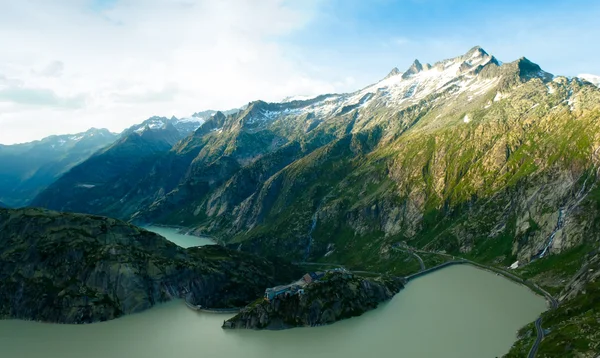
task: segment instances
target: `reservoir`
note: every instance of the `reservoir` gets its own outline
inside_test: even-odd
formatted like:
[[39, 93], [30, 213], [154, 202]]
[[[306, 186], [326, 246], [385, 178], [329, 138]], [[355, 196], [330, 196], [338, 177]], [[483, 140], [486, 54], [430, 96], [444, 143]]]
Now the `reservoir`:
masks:
[[143, 229], [154, 232], [162, 236], [181, 247], [186, 248], [197, 246], [211, 245], [216, 243], [207, 237], [202, 237], [191, 235], [182, 234], [178, 229], [174, 228], [155, 226], [148, 226]]
[[466, 265], [456, 265], [435, 272], [412, 281], [390, 301], [363, 315], [326, 326], [275, 331], [225, 330], [220, 328], [224, 320], [232, 316], [197, 312], [188, 309], [182, 301], [170, 302], [141, 313], [106, 322], [87, 325], [62, 325], [10, 320], [0, 321], [0, 356], [10, 358], [152, 358], [175, 357], [179, 358], [284, 357], [298, 358], [315, 357], [352, 358], [356, 357], [467, 358], [499, 357], [508, 352], [520, 327], [535, 320], [546, 307], [545, 300], [528, 289], [495, 274]]

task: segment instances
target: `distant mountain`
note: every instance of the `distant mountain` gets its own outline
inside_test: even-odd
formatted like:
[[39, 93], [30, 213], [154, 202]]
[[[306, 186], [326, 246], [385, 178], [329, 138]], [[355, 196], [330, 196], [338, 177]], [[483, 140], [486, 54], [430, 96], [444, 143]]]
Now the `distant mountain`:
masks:
[[93, 128], [85, 132], [68, 135], [57, 135], [48, 137], [41, 140], [27, 143], [11, 145], [0, 145], [0, 200], [11, 206], [15, 207], [27, 205], [36, 195], [64, 173], [77, 164], [85, 160], [95, 152], [116, 140], [117, 135], [105, 129], [97, 129]]
[[[139, 133], [147, 129], [156, 129], [161, 128], [169, 124], [179, 131], [181, 138], [185, 137], [197, 129], [206, 121], [216, 114], [218, 112], [210, 109], [205, 111], [197, 112], [188, 117], [178, 118], [174, 116], [170, 118], [157, 116], [151, 117], [139, 124], [134, 125], [123, 131], [124, 136], [133, 132]], [[240, 109], [231, 109], [233, 110], [224, 111], [223, 114], [230, 114], [237, 113]]]
[[[46, 189], [33, 200], [32, 205], [37, 206], [54, 207], [63, 211], [88, 212], [90, 204], [97, 209], [91, 210], [99, 212], [111, 205], [121, 205], [127, 200], [124, 196], [161, 155], [169, 151], [182, 137], [181, 132], [177, 130], [170, 120], [159, 126], [162, 121], [162, 117], [153, 117], [146, 121], [144, 126], [135, 126], [124, 132], [119, 139], [111, 145], [97, 152], [86, 161], [74, 167]], [[108, 188], [105, 184], [119, 182], [116, 187]], [[156, 175], [168, 175], [167, 171]]]
[[8, 208], [8, 205], [4, 204], [5, 203], [0, 202], [0, 208]]

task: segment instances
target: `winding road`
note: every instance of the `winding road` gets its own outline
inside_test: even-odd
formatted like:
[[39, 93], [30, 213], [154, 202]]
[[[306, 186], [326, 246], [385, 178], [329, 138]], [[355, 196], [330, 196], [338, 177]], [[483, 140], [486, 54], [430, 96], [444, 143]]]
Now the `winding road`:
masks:
[[402, 252], [404, 252], [412, 255], [419, 261], [420, 267], [420, 271], [425, 271], [426, 267], [423, 260], [415, 251], [416, 250], [406, 247], [401, 248], [400, 245], [396, 244], [396, 246], [392, 245], [392, 249]]
[[542, 317], [539, 317], [535, 322], [535, 327], [537, 332], [537, 336], [536, 340], [530, 350], [528, 356], [528, 358], [533, 358], [536, 356], [539, 345], [540, 344], [544, 337], [544, 331], [541, 325], [542, 321]]

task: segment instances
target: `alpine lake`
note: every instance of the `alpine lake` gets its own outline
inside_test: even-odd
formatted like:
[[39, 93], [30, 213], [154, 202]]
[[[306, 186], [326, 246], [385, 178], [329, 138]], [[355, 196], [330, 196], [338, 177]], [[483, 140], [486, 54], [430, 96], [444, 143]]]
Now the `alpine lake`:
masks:
[[[467, 265], [456, 265], [439, 270], [412, 281], [390, 301], [363, 315], [326, 326], [275, 331], [223, 330], [220, 325], [232, 314], [220, 314], [192, 311], [180, 300], [160, 305], [150, 310], [111, 321], [84, 325], [64, 325], [12, 320], [0, 320], [0, 356], [8, 358], [192, 358], [275, 357], [304, 358], [308, 357], [349, 358], [359, 357], [462, 358], [476, 358], [499, 357], [508, 352], [516, 337], [516, 331], [526, 324], [535, 320], [546, 308], [546, 300], [528, 289], [501, 276]], [[146, 227], [183, 247], [199, 246], [213, 243], [211, 239], [181, 234], [175, 229], [162, 227]]]

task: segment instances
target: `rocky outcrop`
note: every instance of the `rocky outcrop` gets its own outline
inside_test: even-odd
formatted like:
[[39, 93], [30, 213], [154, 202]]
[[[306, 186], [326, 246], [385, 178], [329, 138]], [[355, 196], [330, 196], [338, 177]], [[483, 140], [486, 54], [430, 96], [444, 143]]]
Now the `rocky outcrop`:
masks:
[[249, 254], [236, 252], [216, 245], [199, 248], [183, 249], [156, 234], [114, 219], [87, 215], [60, 213], [38, 209], [0, 210], [0, 318], [13, 318], [64, 323], [85, 323], [108, 320], [147, 309], [158, 303], [185, 296], [192, 303], [214, 308], [240, 307], [260, 296], [266, 287], [291, 280], [299, 274], [293, 266], [280, 262], [273, 262]]
[[270, 301], [261, 298], [245, 308], [237, 315], [224, 323], [223, 328], [272, 329], [283, 329], [304, 326], [315, 326], [333, 323], [343, 319], [361, 315], [365, 312], [377, 307], [379, 303], [388, 300], [404, 287], [402, 279], [390, 277], [366, 278], [345, 272], [330, 272], [322, 279], [307, 285], [303, 294], [298, 294], [286, 297], [280, 296]]

